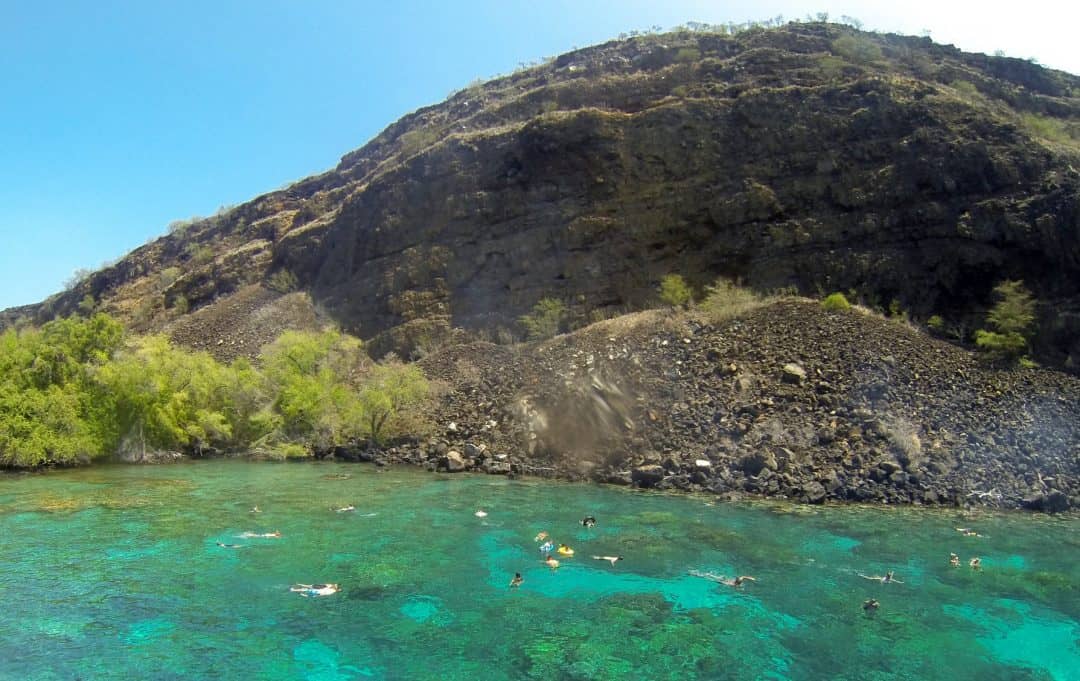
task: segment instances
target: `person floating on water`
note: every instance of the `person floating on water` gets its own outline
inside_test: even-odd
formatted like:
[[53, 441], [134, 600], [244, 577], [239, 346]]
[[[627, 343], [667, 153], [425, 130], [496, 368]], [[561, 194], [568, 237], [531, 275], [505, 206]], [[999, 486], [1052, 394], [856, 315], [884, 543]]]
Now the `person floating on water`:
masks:
[[569, 557], [574, 555], [574, 550], [566, 544], [560, 544], [556, 552], [560, 555]]
[[974, 557], [969, 560], [969, 565], [972, 569], [977, 571], [981, 570], [981, 559], [978, 557]]
[[329, 584], [295, 584], [290, 587], [290, 592], [300, 593], [301, 596], [308, 597], [315, 597], [331, 595], [337, 593], [340, 589], [339, 585], [335, 583]]
[[616, 562], [624, 558], [621, 556], [600, 556], [594, 555], [591, 557], [595, 560], [605, 560], [610, 562], [613, 567]]
[[960, 559], [958, 555], [954, 553], [950, 553], [949, 564], [954, 567], [960, 567]]
[[735, 588], [739, 588], [747, 581], [756, 581], [756, 578], [746, 575], [731, 578], [710, 572], [703, 572], [695, 570], [690, 570], [688, 574], [706, 579], [728, 586]]
[[594, 516], [587, 516], [580, 521], [582, 525], [588, 528], [594, 527], [596, 524], [596, 520]]
[[546, 540], [548, 537], [548, 533], [545, 531], [540, 531], [534, 538], [534, 542], [540, 542]]
[[523, 578], [520, 572], [516, 572], [509, 585], [511, 589], [512, 588], [516, 588], [520, 586], [523, 582]]
[[482, 509], [478, 509], [474, 514], [476, 517], [481, 518], [487, 517], [488, 513]]
[[253, 506], [250, 510], [251, 513], [262, 513], [261, 509], [256, 505], [257, 506]]
[[879, 608], [880, 604], [876, 599], [870, 598], [863, 602], [862, 607], [865, 613], [870, 614], [874, 612]]
[[891, 583], [896, 583], [903, 584], [904, 582], [894, 578], [894, 571], [889, 570], [884, 576], [873, 575], [875, 576], [866, 575], [858, 573], [861, 578], [877, 581], [879, 581], [884, 584]]
[[352, 512], [356, 510], [354, 505], [347, 505], [347, 506], [331, 509], [338, 513]]
[[245, 532], [237, 536], [243, 538], [280, 538], [282, 535], [280, 531], [275, 530], [274, 532], [267, 533], [263, 533]]
[[979, 537], [983, 536], [973, 529], [957, 527], [958, 528], [954, 528], [964, 536]]
[[554, 544], [550, 541], [546, 541], [540, 545], [539, 550], [545, 554], [549, 554], [554, 548]]
[[556, 559], [550, 555], [547, 555], [544, 561], [547, 566], [554, 570], [560, 567], [560, 562]]
[[216, 542], [217, 546], [219, 547], [231, 549], [238, 549], [243, 547], [243, 545], [234, 544], [228, 543]]

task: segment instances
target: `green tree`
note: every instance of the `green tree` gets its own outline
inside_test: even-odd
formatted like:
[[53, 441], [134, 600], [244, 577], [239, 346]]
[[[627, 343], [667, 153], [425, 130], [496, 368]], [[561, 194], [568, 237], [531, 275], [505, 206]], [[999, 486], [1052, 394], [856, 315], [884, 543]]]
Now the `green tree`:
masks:
[[274, 395], [273, 409], [281, 417], [280, 432], [270, 438], [281, 440], [305, 439], [318, 448], [326, 448], [360, 436], [364, 420], [361, 402], [354, 387], [368, 361], [358, 340], [331, 329], [319, 333], [287, 331], [264, 349], [261, 358], [270, 393]]
[[414, 364], [404, 364], [395, 360], [373, 366], [363, 382], [359, 394], [361, 406], [365, 417], [366, 435], [371, 442], [381, 443], [388, 437], [399, 436], [416, 429], [415, 414], [411, 411], [422, 404], [430, 391], [429, 385], [421, 369]]
[[660, 285], [660, 296], [662, 301], [667, 304], [677, 308], [685, 307], [692, 301], [692, 290], [681, 275], [677, 274], [668, 274], [662, 278]]
[[526, 331], [528, 340], [541, 340], [553, 337], [559, 333], [561, 324], [566, 311], [565, 305], [558, 299], [546, 297], [535, 303], [530, 314], [523, 315], [518, 319]]
[[112, 430], [112, 419], [108, 410], [99, 399], [93, 374], [101, 364], [107, 361], [122, 340], [122, 327], [105, 314], [98, 314], [88, 319], [73, 317], [52, 321], [39, 328], [11, 329], [0, 335], [0, 466], [35, 466], [50, 463], [66, 463], [78, 458], [98, 456], [107, 452]]
[[1004, 359], [1011, 360], [1019, 359], [1027, 352], [1030, 339], [1034, 332], [1037, 302], [1022, 281], [1006, 280], [995, 287], [994, 291], [999, 301], [991, 308], [986, 320], [993, 330], [980, 329], [975, 332], [976, 345], [980, 348]]

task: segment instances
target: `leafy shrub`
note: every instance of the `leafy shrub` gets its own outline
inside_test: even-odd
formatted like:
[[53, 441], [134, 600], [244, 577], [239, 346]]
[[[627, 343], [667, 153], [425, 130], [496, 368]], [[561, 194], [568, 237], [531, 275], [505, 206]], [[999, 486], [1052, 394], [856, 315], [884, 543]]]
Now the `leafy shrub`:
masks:
[[862, 63], [870, 63], [881, 59], [882, 55], [880, 47], [868, 39], [849, 35], [845, 35], [834, 40], [831, 45], [833, 52], [853, 62]]
[[991, 309], [986, 319], [992, 330], [980, 329], [975, 332], [976, 344], [979, 348], [1004, 359], [1014, 360], [1019, 358], [1028, 350], [1028, 342], [1034, 330], [1037, 303], [1022, 281], [1007, 280], [995, 287], [994, 291], [999, 300]]
[[661, 279], [660, 288], [660, 296], [662, 301], [667, 304], [677, 308], [685, 307], [691, 302], [692, 296], [692, 290], [681, 275], [675, 274], [668, 274]]
[[935, 333], [939, 334], [944, 333], [945, 327], [945, 320], [939, 315], [934, 314], [926, 322], [928, 328]]
[[182, 315], [188, 313], [190, 309], [190, 303], [186, 296], [182, 295], [179, 295], [174, 298], [172, 307], [175, 312]]
[[715, 323], [742, 313], [763, 304], [763, 300], [755, 292], [739, 286], [731, 280], [720, 278], [712, 285], [705, 288], [705, 296], [700, 304], [699, 308], [709, 320]]
[[181, 276], [183, 272], [179, 267], [171, 266], [161, 271], [159, 275], [158, 284], [161, 289], [166, 289], [171, 285]]
[[842, 311], [850, 309], [851, 305], [843, 293], [835, 292], [826, 297], [822, 302], [822, 307], [827, 311]]
[[526, 330], [528, 340], [541, 340], [553, 337], [559, 333], [561, 324], [567, 310], [563, 302], [554, 298], [546, 297], [535, 303], [531, 313], [519, 317], [519, 321]]
[[267, 287], [274, 291], [281, 293], [288, 293], [294, 291], [298, 288], [299, 284], [297, 277], [289, 270], [285, 269], [281, 269], [272, 274], [267, 280]]
[[190, 243], [185, 249], [188, 259], [188, 264], [190, 268], [196, 268], [201, 267], [213, 261], [215, 257], [213, 249], [208, 245], [204, 244]]
[[683, 47], [678, 50], [675, 56], [676, 61], [685, 63], [688, 62], [697, 61], [701, 56], [701, 52], [699, 49], [691, 47]]

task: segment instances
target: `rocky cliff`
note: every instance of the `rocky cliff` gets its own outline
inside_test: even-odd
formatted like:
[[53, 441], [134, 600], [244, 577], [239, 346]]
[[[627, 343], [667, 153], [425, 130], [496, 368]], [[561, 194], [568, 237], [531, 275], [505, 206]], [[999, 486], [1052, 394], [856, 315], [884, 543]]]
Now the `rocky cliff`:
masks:
[[325, 173], [157, 239], [38, 307], [17, 312], [41, 317], [73, 311], [86, 297], [140, 329], [170, 329], [181, 341], [227, 354], [250, 354], [257, 346], [245, 334], [277, 315], [277, 291], [306, 290], [314, 305], [290, 312], [298, 325], [329, 317], [382, 349], [409, 351], [434, 345], [454, 327], [515, 330], [515, 319], [543, 297], [561, 298], [578, 321], [647, 304], [661, 275], [677, 271], [699, 286], [723, 274], [760, 290], [793, 289], [806, 293], [855, 290], [865, 301], [898, 305], [920, 319], [938, 313], [961, 329], [977, 325], [997, 281], [1022, 278], [1042, 302], [1037, 354], [1046, 364], [1076, 366], [1080, 352], [1080, 78], [1019, 60], [966, 53], [919, 38], [871, 34], [832, 24], [794, 24], [732, 35], [690, 32], [643, 36], [578, 50], [545, 64], [460, 91], [444, 102], [409, 114]]

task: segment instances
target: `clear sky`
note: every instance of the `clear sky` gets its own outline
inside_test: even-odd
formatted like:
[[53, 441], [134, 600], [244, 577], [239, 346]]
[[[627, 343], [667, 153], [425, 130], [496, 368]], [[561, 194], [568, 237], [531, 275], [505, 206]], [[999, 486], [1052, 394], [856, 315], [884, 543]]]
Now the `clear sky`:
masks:
[[94, 269], [164, 232], [170, 220], [214, 213], [222, 205], [238, 203], [334, 166], [342, 154], [359, 147], [403, 114], [440, 100], [471, 81], [512, 71], [518, 65], [612, 38], [623, 32], [657, 26], [667, 29], [687, 21], [722, 23], [823, 13], [856, 17], [869, 29], [929, 36], [969, 51], [996, 50], [1080, 75], [1080, 52], [1076, 40], [1080, 3], [1044, 0], [1022, 2], [913, 0], [885, 2], [665, 0], [339, 0], [185, 0], [181, 2], [90, 0], [79, 2], [0, 0], [0, 308], [39, 301], [59, 290], [77, 268]]

